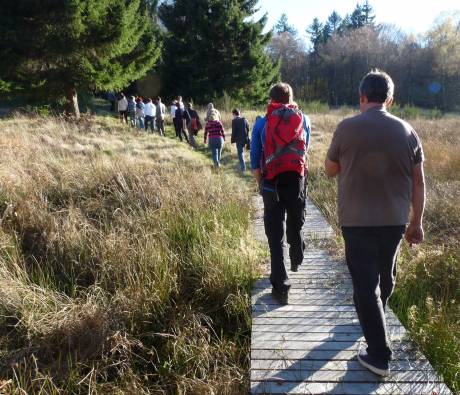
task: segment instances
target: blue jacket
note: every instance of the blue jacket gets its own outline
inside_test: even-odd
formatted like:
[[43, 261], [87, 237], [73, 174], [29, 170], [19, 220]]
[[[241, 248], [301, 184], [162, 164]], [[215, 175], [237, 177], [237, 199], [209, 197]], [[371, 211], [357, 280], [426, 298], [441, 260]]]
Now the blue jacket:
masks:
[[[260, 168], [262, 155], [263, 151], [263, 145], [265, 141], [265, 130], [266, 116], [258, 119], [254, 125], [252, 133], [250, 152], [251, 169], [255, 170]], [[310, 118], [303, 113], [303, 127], [305, 135], [305, 139], [308, 150], [308, 148], [310, 141], [311, 127]]]

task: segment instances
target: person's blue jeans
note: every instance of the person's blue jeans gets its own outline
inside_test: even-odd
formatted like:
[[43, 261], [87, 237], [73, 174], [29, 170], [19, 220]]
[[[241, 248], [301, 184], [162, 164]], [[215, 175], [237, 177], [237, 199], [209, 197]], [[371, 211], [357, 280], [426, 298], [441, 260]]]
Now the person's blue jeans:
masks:
[[224, 141], [222, 137], [217, 138], [213, 137], [215, 138], [209, 138], [209, 147], [211, 151], [212, 157], [214, 164], [216, 167], [220, 167], [221, 154], [222, 152], [223, 147], [223, 143]]
[[137, 125], [139, 129], [144, 129], [144, 117], [137, 117]]
[[240, 168], [242, 172], [246, 171], [246, 166], [244, 156], [244, 150], [245, 144], [240, 143], [236, 143], [237, 150], [239, 162], [240, 162]]

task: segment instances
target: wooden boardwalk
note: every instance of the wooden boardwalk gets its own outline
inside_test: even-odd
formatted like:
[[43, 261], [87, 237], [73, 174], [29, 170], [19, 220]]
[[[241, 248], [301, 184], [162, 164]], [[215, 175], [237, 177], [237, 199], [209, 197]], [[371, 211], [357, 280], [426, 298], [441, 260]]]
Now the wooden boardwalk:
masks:
[[[345, 264], [333, 261], [326, 251], [312, 247], [308, 240], [305, 258], [297, 273], [289, 273], [292, 285], [287, 306], [280, 306], [271, 296], [271, 287], [268, 276], [256, 282], [252, 294], [251, 390], [252, 394], [452, 394], [426, 359], [409, 340], [405, 330], [391, 310], [387, 310], [387, 322], [395, 354], [391, 366], [392, 374], [384, 380], [362, 367], [356, 359], [356, 352], [361, 344], [365, 344], [353, 304], [351, 280]], [[304, 234], [306, 239], [330, 237], [333, 231], [312, 203], [308, 202]], [[262, 202], [258, 197], [255, 202], [258, 209], [254, 225], [255, 236], [262, 242], [266, 242], [263, 225]], [[291, 266], [287, 258], [286, 266]]]

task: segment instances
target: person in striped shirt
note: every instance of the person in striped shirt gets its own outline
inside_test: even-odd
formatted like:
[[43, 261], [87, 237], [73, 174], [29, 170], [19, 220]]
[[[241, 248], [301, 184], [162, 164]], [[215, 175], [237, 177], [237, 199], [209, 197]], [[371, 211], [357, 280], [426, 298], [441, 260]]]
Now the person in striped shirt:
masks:
[[204, 139], [205, 145], [208, 141], [209, 150], [210, 149], [215, 168], [219, 168], [220, 166], [221, 155], [225, 139], [225, 131], [221, 122], [218, 114], [216, 110], [215, 112], [211, 112], [208, 116], [207, 121], [205, 126]]

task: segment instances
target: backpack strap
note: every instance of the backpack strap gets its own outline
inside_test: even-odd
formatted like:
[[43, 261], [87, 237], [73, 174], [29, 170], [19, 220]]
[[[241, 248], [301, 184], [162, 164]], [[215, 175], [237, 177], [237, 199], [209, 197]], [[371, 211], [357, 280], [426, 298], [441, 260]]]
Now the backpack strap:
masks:
[[267, 165], [274, 160], [280, 157], [289, 153], [293, 152], [299, 156], [304, 156], [305, 154], [305, 150], [296, 149], [295, 147], [298, 141], [297, 139], [290, 142], [290, 143], [279, 149], [273, 154], [264, 160]]

